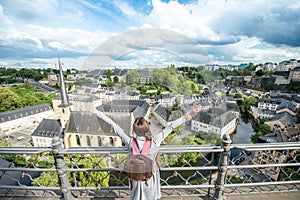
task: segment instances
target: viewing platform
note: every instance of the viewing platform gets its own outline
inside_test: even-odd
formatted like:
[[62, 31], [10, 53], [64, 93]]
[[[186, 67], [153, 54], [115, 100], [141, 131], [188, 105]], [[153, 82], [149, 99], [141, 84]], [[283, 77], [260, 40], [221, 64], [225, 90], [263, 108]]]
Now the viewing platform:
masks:
[[[222, 146], [208, 145], [180, 146], [162, 146], [160, 150], [161, 184], [162, 200], [171, 200], [181, 199], [188, 200], [201, 199], [206, 200], [210, 199], [229, 200], [246, 199], [274, 200], [285, 199], [294, 200], [299, 199], [300, 191], [299, 169], [300, 149], [300, 143], [231, 144], [230, 136], [224, 135]], [[60, 138], [54, 138], [52, 146], [47, 148], [37, 147], [0, 147], [0, 199], [64, 199], [68, 200], [79, 199], [129, 199], [128, 179], [122, 170], [122, 166], [126, 158], [128, 148], [122, 147], [80, 147], [63, 149]]]

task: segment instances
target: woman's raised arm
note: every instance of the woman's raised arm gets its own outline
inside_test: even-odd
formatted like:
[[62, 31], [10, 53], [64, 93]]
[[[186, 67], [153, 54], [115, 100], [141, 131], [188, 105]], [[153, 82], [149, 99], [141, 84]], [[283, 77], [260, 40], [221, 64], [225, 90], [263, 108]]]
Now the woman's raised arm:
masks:
[[201, 105], [197, 105], [194, 107], [183, 116], [176, 120], [172, 122], [165, 128], [159, 133], [153, 137], [154, 142], [158, 145], [171, 133], [174, 128], [176, 128], [187, 121], [191, 120], [191, 118], [195, 116], [201, 109]]
[[126, 146], [128, 146], [130, 141], [131, 137], [126, 134], [123, 129], [110, 118], [106, 116], [103, 112], [98, 111], [97, 114], [97, 116], [113, 127], [114, 131], [122, 140]]

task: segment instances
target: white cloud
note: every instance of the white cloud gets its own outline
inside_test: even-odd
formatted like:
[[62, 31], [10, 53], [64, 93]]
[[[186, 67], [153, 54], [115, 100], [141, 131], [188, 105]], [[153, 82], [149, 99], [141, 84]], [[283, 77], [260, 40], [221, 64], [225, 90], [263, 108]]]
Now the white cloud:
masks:
[[139, 13], [131, 6], [125, 1], [118, 0], [114, 0], [113, 2], [116, 7], [126, 16], [132, 17], [141, 16], [141, 14]]
[[186, 35], [190, 37], [216, 41], [220, 39], [218, 35], [211, 28], [207, 26], [203, 23], [201, 18], [194, 17], [198, 14], [190, 9], [190, 5], [183, 5], [176, 1], [171, 1], [167, 3], [163, 2], [159, 0], [152, 0], [153, 9], [149, 15], [145, 19], [145, 24], [149, 24], [153, 26], [153, 27], [169, 29], [175, 31], [179, 32]]
[[[165, 64], [173, 61], [181, 62], [186, 58], [193, 63], [198, 63], [204, 60], [209, 62], [206, 50], [214, 62], [250, 62], [279, 61], [292, 58], [299, 59], [300, 55], [299, 49], [300, 43], [299, 33], [300, 29], [299, 17], [300, 3], [293, 0], [280, 1], [256, 0], [249, 1], [239, 0], [200, 0], [182, 4], [177, 1], [164, 2], [160, 0], [146, 1], [139, 9], [135, 3], [118, 0], [93, 3], [89, 1], [79, 1], [35, 0], [31, 1], [13, 0], [2, 0], [0, 6], [0, 41], [1, 49], [5, 54], [0, 55], [1, 63], [13, 64], [12, 60], [6, 59], [14, 57], [23, 61], [18, 64], [33, 64], [42, 60], [29, 61], [36, 58], [43, 59], [48, 63], [60, 52], [65, 55], [65, 59], [72, 63], [72, 59], [83, 62], [84, 56], [90, 53], [97, 47], [102, 46], [100, 52], [102, 56], [100, 64], [108, 64], [114, 62], [120, 64], [125, 63], [129, 65], [131, 60], [136, 65], [151, 62], [156, 63], [160, 62]], [[113, 37], [120, 35], [115, 31], [111, 31], [111, 26], [117, 30], [135, 30], [139, 35], [118, 38], [114, 43], [109, 40]], [[153, 29], [158, 28], [173, 31], [178, 34], [158, 34], [154, 32], [146, 34], [137, 30]], [[149, 53], [151, 47], [154, 54]], [[115, 61], [120, 55], [122, 59]], [[180, 57], [177, 61], [174, 55]], [[141, 51], [140, 55], [137, 51]]]

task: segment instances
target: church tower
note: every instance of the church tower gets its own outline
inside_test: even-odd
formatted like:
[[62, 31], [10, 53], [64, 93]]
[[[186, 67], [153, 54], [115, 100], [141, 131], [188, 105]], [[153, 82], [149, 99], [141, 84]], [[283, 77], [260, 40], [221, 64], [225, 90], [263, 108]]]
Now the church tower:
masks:
[[71, 110], [72, 105], [69, 103], [66, 86], [64, 80], [64, 78], [62, 68], [62, 64], [60, 60], [60, 58], [58, 58], [59, 71], [60, 81], [60, 89], [61, 103], [62, 104], [58, 105], [59, 113], [61, 121], [62, 128], [65, 128], [70, 116]]

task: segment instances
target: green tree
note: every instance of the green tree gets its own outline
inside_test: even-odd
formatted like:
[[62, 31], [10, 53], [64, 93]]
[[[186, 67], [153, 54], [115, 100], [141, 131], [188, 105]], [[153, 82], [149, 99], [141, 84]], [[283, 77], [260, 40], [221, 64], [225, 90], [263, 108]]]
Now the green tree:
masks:
[[113, 77], [113, 82], [116, 83], [118, 83], [119, 82], [119, 78], [116, 76]]
[[[90, 186], [108, 186], [109, 184], [109, 179], [110, 177], [108, 172], [106, 171], [90, 171], [86, 170], [88, 171], [68, 172], [67, 171], [67, 175], [71, 185], [73, 186], [76, 185], [89, 187]], [[72, 161], [76, 167], [77, 168], [89, 169], [94, 168], [106, 168], [106, 166], [103, 162], [101, 158], [97, 158], [93, 155], [88, 154], [82, 155], [76, 154], [78, 155], [73, 155], [72, 160]], [[59, 186], [58, 183], [58, 177], [56, 172], [43, 172], [39, 177], [35, 178], [32, 184], [36, 186], [38, 185], [47, 186]]]
[[74, 82], [75, 85], [83, 85], [87, 83], [92, 83], [92, 80], [88, 79], [80, 79]]
[[0, 90], [0, 112], [3, 112], [18, 109], [22, 107], [21, 101], [18, 95], [10, 89], [6, 87], [1, 87]]
[[205, 141], [208, 143], [219, 145], [221, 144], [221, 139], [219, 134], [215, 132], [207, 132], [205, 135]]
[[250, 62], [246, 68], [247, 69], [250, 71], [253, 71], [251, 72], [255, 71], [256, 67], [253, 63]]
[[242, 93], [239, 92], [235, 94], [234, 97], [235, 98], [242, 98], [242, 96], [243, 98]]
[[246, 110], [249, 111], [250, 111], [252, 105], [253, 106], [258, 106], [258, 99], [252, 96], [248, 97], [246, 100], [245, 98], [244, 105]]
[[251, 136], [251, 140], [253, 143], [257, 143], [258, 142], [258, 138], [261, 136], [262, 136], [271, 132], [271, 128], [266, 124], [262, 123], [263, 124], [259, 124], [254, 130], [256, 132], [255, 134]]
[[130, 70], [128, 74], [126, 76], [126, 84], [129, 85], [138, 84], [139, 82], [140, 76], [137, 70], [137, 69], [133, 70]]

